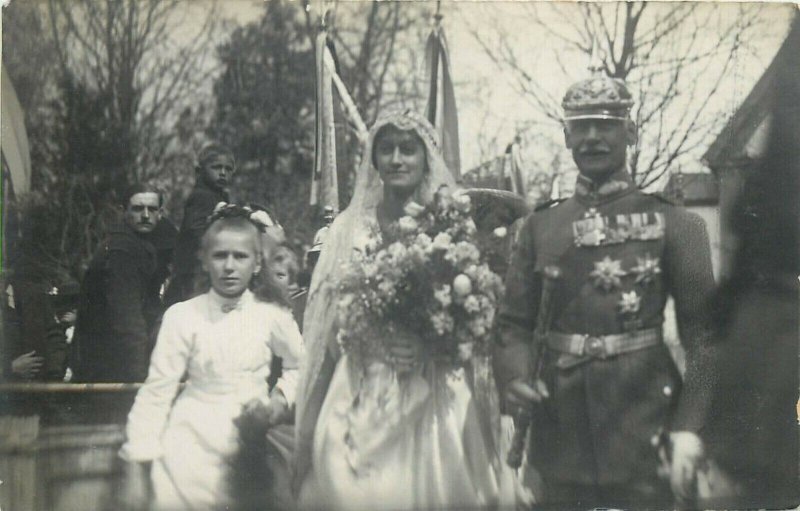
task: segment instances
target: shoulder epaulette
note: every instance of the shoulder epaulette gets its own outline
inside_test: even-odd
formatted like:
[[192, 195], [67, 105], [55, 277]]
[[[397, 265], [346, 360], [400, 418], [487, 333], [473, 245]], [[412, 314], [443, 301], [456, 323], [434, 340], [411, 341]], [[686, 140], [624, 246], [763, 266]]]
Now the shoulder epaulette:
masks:
[[565, 198], [560, 198], [556, 199], [553, 199], [546, 202], [534, 208], [534, 212], [536, 212], [550, 208], [555, 206], [566, 200]]
[[658, 200], [664, 203], [675, 206], [679, 205], [675, 200], [671, 198], [660, 192], [656, 192], [652, 193], [647, 193], [645, 194]]

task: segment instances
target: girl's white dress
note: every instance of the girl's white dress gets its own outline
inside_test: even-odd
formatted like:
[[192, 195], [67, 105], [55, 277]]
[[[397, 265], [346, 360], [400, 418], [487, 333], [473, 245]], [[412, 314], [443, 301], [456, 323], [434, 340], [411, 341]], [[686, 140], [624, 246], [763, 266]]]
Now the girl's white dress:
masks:
[[[145, 384], [139, 391], [128, 418], [127, 440], [120, 453], [123, 458], [133, 461], [153, 461], [151, 475], [157, 509], [176, 510], [223, 507], [229, 500], [226, 476], [227, 459], [237, 450], [237, 432], [233, 420], [240, 415], [243, 405], [254, 398], [268, 399], [267, 379], [273, 354], [283, 358], [283, 373], [276, 386], [283, 394], [290, 405], [294, 403], [299, 365], [305, 356], [302, 338], [290, 311], [276, 305], [259, 301], [248, 290], [237, 300], [228, 299], [212, 291], [171, 307], [165, 313]], [[175, 400], [181, 379], [188, 372], [188, 377], [185, 387]]]

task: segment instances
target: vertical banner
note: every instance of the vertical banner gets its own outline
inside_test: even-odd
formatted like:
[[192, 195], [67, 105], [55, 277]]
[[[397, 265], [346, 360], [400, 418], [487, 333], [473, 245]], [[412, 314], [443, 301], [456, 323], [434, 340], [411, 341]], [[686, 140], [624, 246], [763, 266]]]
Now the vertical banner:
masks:
[[316, 79], [316, 122], [315, 159], [311, 190], [310, 205], [329, 206], [333, 207], [335, 212], [339, 212], [339, 204], [337, 174], [335, 132], [333, 96], [333, 77], [335, 68], [331, 54], [327, 46], [327, 33], [323, 31], [317, 36], [315, 49]]
[[[0, 278], [4, 274], [8, 263], [8, 249], [17, 234], [17, 218], [11, 206], [16, 196], [29, 191], [31, 178], [31, 167], [29, 147], [23, 111], [5, 67], [0, 68], [0, 118], [2, 122], [0, 128], [0, 151], [2, 158], [0, 185]], [[4, 296], [5, 288], [0, 281], [0, 295]]]
[[511, 152], [512, 176], [516, 183], [517, 193], [524, 197], [527, 193], [527, 181], [524, 176], [520, 144], [518, 137], [513, 144]]
[[5, 67], [0, 70], [1, 90], [2, 96], [0, 100], [2, 119], [0, 137], [0, 148], [12, 181], [15, 193], [19, 195], [28, 192], [31, 176], [31, 168], [29, 146], [24, 119], [24, 113], [18, 99]]
[[450, 68], [447, 43], [444, 31], [437, 18], [436, 23], [427, 40], [425, 56], [425, 66], [428, 72], [429, 86], [429, 94], [426, 115], [428, 119], [436, 128], [439, 133], [445, 162], [458, 182], [460, 178], [460, 152], [457, 111], [454, 90]]
[[520, 153], [517, 140], [507, 146], [503, 159], [503, 177], [508, 184], [507, 189], [512, 192], [521, 196], [525, 196], [527, 192], [524, 179], [522, 174]]

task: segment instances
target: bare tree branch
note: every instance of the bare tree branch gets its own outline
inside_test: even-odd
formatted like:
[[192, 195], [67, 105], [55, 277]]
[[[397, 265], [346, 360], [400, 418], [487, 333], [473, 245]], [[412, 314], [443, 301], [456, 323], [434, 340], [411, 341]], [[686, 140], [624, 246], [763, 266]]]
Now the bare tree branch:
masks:
[[[605, 4], [592, 2], [575, 4], [533, 3], [521, 8], [541, 32], [561, 46], [555, 51], [554, 62], [565, 78], [571, 76], [565, 57], [575, 51], [588, 57], [596, 50], [602, 69], [607, 75], [625, 80], [635, 95], [635, 107], [632, 114], [640, 130], [640, 141], [630, 152], [631, 170], [640, 186], [656, 184], [675, 164], [701, 148], [725, 121], [725, 112], [710, 112], [713, 97], [720, 92], [730, 75], [734, 56], [745, 49], [743, 43], [762, 21], [759, 8], [751, 6], [739, 6], [739, 16], [731, 16], [727, 6], [701, 5], [695, 3], [653, 4], [637, 2]], [[534, 72], [539, 61], [527, 54], [525, 59], [517, 58], [525, 50], [515, 47], [509, 34], [490, 30], [483, 24], [480, 29], [472, 27], [470, 33], [481, 49], [501, 71], [509, 72], [514, 87], [526, 101], [547, 119], [556, 120], [560, 117], [560, 105], [545, 86], [546, 82]]]

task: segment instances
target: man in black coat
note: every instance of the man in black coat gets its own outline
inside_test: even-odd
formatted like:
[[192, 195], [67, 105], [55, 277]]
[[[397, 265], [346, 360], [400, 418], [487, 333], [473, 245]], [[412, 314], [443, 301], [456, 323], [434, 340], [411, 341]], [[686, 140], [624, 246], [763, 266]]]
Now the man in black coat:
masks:
[[[704, 224], [700, 218], [661, 199], [639, 191], [626, 169], [626, 145], [636, 142], [635, 126], [628, 115], [633, 102], [624, 82], [599, 75], [571, 86], [564, 99], [566, 142], [580, 171], [574, 197], [531, 214], [522, 225], [506, 279], [506, 293], [500, 309], [498, 341], [494, 351], [495, 374], [506, 414], [532, 414], [530, 444], [527, 460], [542, 476], [545, 488], [537, 496], [540, 502], [564, 509], [600, 507], [663, 508], [671, 506], [670, 485], [658, 475], [660, 438], [671, 439], [672, 489], [680, 495], [688, 494], [702, 454], [702, 444], [695, 433], [703, 423], [703, 377], [694, 364], [709, 340], [707, 302], [713, 287], [710, 248]], [[668, 295], [674, 296], [682, 343], [687, 351], [687, 374], [683, 392], [680, 375], [662, 338], [663, 311]], [[535, 345], [532, 339], [544, 287], [551, 289], [552, 313], [545, 324], [549, 333], [543, 343]], [[542, 286], [545, 267], [556, 266], [561, 276], [552, 285]]]
[[195, 185], [185, 204], [183, 218], [175, 249], [173, 274], [165, 295], [165, 302], [167, 306], [190, 299], [194, 294], [195, 279], [200, 267], [197, 255], [201, 237], [206, 228], [207, 220], [217, 203], [229, 201], [229, 187], [236, 168], [232, 151], [222, 144], [210, 143], [203, 148], [198, 155]]
[[143, 185], [135, 185], [124, 194], [122, 203], [124, 208], [123, 221], [113, 226], [91, 261], [83, 280], [73, 343], [75, 352], [75, 382], [141, 382], [146, 378], [155, 336], [155, 328], [164, 310], [160, 295], [162, 286], [168, 275], [171, 252], [176, 230], [166, 218], [162, 218], [163, 195], [157, 189]]

